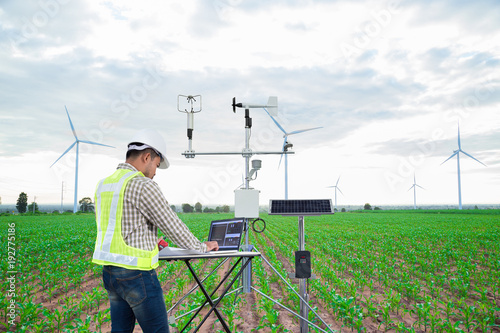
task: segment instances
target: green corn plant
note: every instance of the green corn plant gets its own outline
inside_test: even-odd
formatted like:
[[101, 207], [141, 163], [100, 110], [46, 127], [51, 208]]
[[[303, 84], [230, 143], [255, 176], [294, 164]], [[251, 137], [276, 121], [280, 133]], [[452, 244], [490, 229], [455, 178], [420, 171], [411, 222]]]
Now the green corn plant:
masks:
[[239, 302], [235, 304], [232, 303], [226, 304], [222, 307], [222, 311], [225, 317], [228, 326], [232, 333], [237, 333], [237, 320], [241, 319], [241, 317], [237, 314], [239, 306], [235, 305], [240, 303]]
[[475, 305], [479, 312], [476, 312], [478, 325], [482, 332], [486, 332], [494, 327], [498, 327], [500, 326], [494, 323], [498, 316], [495, 316], [495, 311], [500, 311], [500, 309], [489, 305], [489, 302], [486, 304], [479, 301], [475, 303]]
[[442, 300], [439, 300], [439, 304], [440, 303], [445, 306], [444, 312], [446, 315], [446, 319], [449, 321], [451, 321], [451, 317], [456, 315], [456, 312], [453, 310], [456, 309], [456, 305], [454, 301], [452, 299], [448, 298], [446, 302]]
[[472, 305], [470, 306], [467, 304], [464, 298], [463, 298], [458, 301], [458, 310], [461, 312], [462, 316], [463, 324], [464, 324], [467, 331], [468, 332], [472, 331], [477, 327], [477, 323], [475, 319], [474, 318], [476, 307]]
[[25, 324], [30, 324], [37, 321], [40, 314], [42, 310], [42, 306], [39, 302], [38, 304], [34, 303], [34, 295], [29, 301], [21, 302], [17, 302], [17, 306], [19, 310], [19, 315], [20, 323]]
[[488, 289], [484, 287], [479, 287], [479, 286], [475, 288], [475, 290], [479, 296], [481, 302], [486, 303], [490, 302], [489, 301], [488, 296], [487, 298], [488, 290]]
[[46, 331], [45, 330], [45, 329], [47, 326], [44, 320], [42, 318], [41, 320], [35, 323], [31, 323], [30, 327], [29, 325], [30, 331], [31, 332], [38, 333]]
[[109, 314], [110, 309], [107, 309], [103, 311], [99, 311], [95, 314], [93, 319], [96, 324], [96, 328], [100, 331], [98, 332], [102, 332], [101, 329], [102, 325], [106, 322], [108, 322], [111, 320], [110, 313]]
[[458, 332], [460, 333], [464, 331], [459, 327], [462, 323], [461, 321], [458, 321], [454, 323], [448, 320], [445, 320], [442, 327], [445, 332], [453, 332], [451, 333]]
[[365, 308], [367, 312], [366, 315], [367, 317], [371, 317], [375, 319], [378, 317], [377, 310], [378, 308], [373, 299], [377, 297], [377, 294], [373, 294], [369, 296], [362, 295], [363, 299], [364, 299], [361, 303]]
[[391, 304], [387, 303], [383, 306], [382, 311], [382, 319], [378, 327], [380, 328], [382, 324], [385, 326], [385, 330], [387, 330], [394, 326], [394, 322], [391, 318], [390, 313], [390, 305]]
[[364, 318], [362, 310], [358, 307], [354, 307], [353, 310], [352, 323], [353, 325], [352, 326], [357, 332], [361, 332], [366, 331], [366, 330], [363, 325], [363, 322], [362, 322]]
[[72, 332], [87, 333], [91, 333], [90, 328], [90, 327], [92, 323], [92, 317], [88, 315], [86, 315], [86, 319], [84, 320], [77, 318], [71, 323], [66, 325], [65, 328]]

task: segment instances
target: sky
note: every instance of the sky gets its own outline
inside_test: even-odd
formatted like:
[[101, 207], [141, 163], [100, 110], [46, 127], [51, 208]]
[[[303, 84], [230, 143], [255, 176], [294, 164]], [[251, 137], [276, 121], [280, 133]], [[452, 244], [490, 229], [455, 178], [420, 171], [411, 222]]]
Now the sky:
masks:
[[[335, 199], [334, 185], [338, 182], [337, 205], [413, 205], [413, 183], [418, 184], [417, 205], [458, 205], [457, 167], [456, 156], [442, 164], [458, 147], [458, 128], [463, 150], [486, 165], [481, 164], [465, 155], [460, 155], [463, 204], [500, 204], [500, 10], [498, 1], [325, 1], [260, 1], [238, 0], [190, 1], [3, 0], [0, 4], [0, 194], [2, 204], [15, 204], [21, 191], [27, 193], [29, 202], [73, 204], [75, 184], [75, 147], [50, 167], [75, 140], [65, 110], [66, 106], [79, 139], [107, 144], [116, 148], [80, 144], [78, 198], [93, 197], [97, 181], [111, 174], [125, 158], [126, 145], [137, 130], [153, 127], [164, 136], [171, 168], [157, 171], [155, 178], [170, 204], [197, 203], [205, 205], [234, 204], [234, 191], [241, 186], [245, 162], [241, 155], [198, 156], [189, 160], [181, 154], [188, 149], [185, 112], [186, 100], [178, 95], [201, 95], [201, 111], [194, 116], [193, 149], [197, 152], [241, 152], [245, 144], [244, 109], [231, 110], [232, 100], [265, 106], [269, 96], [278, 96], [278, 121], [287, 132], [321, 126], [322, 128], [289, 136], [294, 155], [288, 155], [289, 199]], [[284, 197], [285, 159], [278, 155], [253, 155], [263, 163], [250, 187], [260, 190], [260, 205]], [[253, 107], [250, 146], [253, 152], [282, 150], [283, 134], [263, 109]]]

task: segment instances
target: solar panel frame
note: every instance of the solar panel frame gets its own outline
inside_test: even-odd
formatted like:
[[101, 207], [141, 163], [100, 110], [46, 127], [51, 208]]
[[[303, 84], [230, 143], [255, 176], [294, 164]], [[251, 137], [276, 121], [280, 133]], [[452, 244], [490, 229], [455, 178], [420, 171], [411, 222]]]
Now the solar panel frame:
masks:
[[271, 199], [269, 202], [269, 215], [296, 216], [314, 216], [323, 215], [334, 214], [334, 212], [332, 204], [331, 199], [294, 199], [290, 200], [278, 199]]

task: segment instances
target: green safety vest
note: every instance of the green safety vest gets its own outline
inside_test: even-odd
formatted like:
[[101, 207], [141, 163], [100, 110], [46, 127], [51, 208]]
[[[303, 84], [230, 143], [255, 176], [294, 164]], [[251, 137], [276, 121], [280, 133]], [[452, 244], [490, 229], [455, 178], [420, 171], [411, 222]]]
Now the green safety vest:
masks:
[[150, 270], [158, 267], [158, 247], [151, 251], [144, 250], [127, 245], [124, 240], [122, 234], [121, 225], [123, 209], [124, 194], [127, 183], [134, 177], [142, 174], [141, 172], [124, 169], [118, 169], [113, 175], [100, 181], [97, 186], [95, 198], [96, 208], [97, 237], [92, 262], [101, 265], [110, 265], [117, 266], [129, 269], [142, 270]]

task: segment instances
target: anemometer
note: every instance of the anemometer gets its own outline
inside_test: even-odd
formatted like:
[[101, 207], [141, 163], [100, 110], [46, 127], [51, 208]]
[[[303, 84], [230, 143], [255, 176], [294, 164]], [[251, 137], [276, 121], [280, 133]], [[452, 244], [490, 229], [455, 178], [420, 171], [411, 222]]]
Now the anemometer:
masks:
[[[201, 100], [201, 95], [194, 95], [196, 96], [188, 95], [189, 96], [182, 95], [178, 95], [177, 108], [179, 112], [187, 113], [187, 129], [188, 145], [188, 149], [185, 153], [186, 158], [194, 158], [192, 147], [192, 139], [194, 127], [194, 114], [201, 112], [202, 105]], [[180, 105], [180, 97], [186, 98], [191, 107], [190, 111], [186, 110], [188, 109], [181, 110]], [[199, 108], [195, 109], [193, 104], [198, 97], [199, 103]]]

